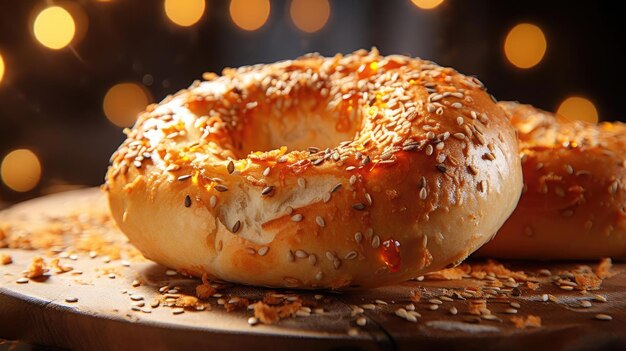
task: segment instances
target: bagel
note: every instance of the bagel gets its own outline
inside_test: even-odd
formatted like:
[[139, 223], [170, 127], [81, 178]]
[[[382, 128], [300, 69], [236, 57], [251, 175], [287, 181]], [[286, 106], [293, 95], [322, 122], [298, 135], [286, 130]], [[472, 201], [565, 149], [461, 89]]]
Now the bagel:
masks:
[[532, 107], [512, 102], [500, 102], [500, 106], [511, 116], [511, 121], [518, 131], [524, 178], [524, 190], [518, 206], [493, 240], [478, 251], [477, 255], [504, 258], [537, 259], [591, 259], [603, 257], [626, 258], [626, 125], [620, 122], [595, 124], [578, 121], [570, 121]]
[[382, 56], [375, 50], [325, 58], [313, 53], [295, 60], [223, 70], [223, 75], [205, 74], [205, 79], [149, 108], [140, 116], [120, 148], [113, 154], [105, 185], [113, 217], [130, 240], [147, 258], [193, 276], [207, 276], [233, 282], [274, 287], [315, 288], [371, 287], [406, 280], [462, 261], [491, 237], [511, 213], [521, 193], [522, 179], [515, 132], [505, 115], [479, 81], [428, 61], [400, 56]]

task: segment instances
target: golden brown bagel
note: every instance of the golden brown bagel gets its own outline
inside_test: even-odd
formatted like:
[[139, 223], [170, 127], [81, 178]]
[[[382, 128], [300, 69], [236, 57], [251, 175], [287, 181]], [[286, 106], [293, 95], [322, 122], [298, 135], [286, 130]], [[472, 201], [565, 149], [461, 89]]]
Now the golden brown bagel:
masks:
[[206, 74], [207, 81], [197, 83], [143, 112], [126, 140], [113, 156], [106, 183], [112, 214], [122, 230], [149, 259], [197, 276], [204, 274], [239, 283], [280, 287], [335, 288], [350, 286], [375, 286], [404, 280], [459, 262], [487, 241], [510, 215], [521, 193], [522, 181], [515, 133], [503, 111], [494, 103], [479, 81], [426, 61], [400, 56], [385, 56], [362, 50], [350, 55], [326, 58], [313, 54], [296, 60], [224, 70], [223, 75]]
[[622, 123], [603, 123], [596, 125], [578, 121], [574, 122], [528, 106], [512, 102], [499, 102], [500, 106], [510, 114], [512, 123], [518, 130], [524, 177], [524, 192], [517, 207], [493, 240], [478, 251], [477, 255], [506, 258], [545, 259], [587, 259], [603, 257], [626, 258], [626, 126]]

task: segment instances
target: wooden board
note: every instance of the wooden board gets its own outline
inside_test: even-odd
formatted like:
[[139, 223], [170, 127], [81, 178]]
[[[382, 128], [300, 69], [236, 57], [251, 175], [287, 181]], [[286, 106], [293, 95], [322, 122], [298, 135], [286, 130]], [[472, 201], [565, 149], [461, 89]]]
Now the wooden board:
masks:
[[[487, 277], [480, 279], [410, 281], [400, 285], [364, 291], [330, 292], [276, 291], [299, 300], [312, 307], [313, 313], [284, 319], [273, 325], [248, 325], [248, 319], [254, 313], [244, 307], [228, 312], [220, 303], [236, 297], [256, 301], [269, 293], [267, 289], [234, 285], [227, 285], [218, 291], [219, 295], [199, 303], [205, 310], [189, 309], [180, 314], [173, 314], [176, 308], [165, 306], [165, 295], [158, 290], [166, 285], [178, 291], [173, 293], [193, 296], [199, 280], [181, 276], [139, 257], [108, 217], [104, 196], [96, 189], [88, 189], [35, 199], [0, 212], [0, 245], [15, 247], [0, 249], [0, 256], [9, 255], [14, 263], [0, 266], [0, 338], [71, 349], [192, 349], [271, 350], [296, 348], [300, 350], [355, 349], [411, 350], [421, 348], [435, 348], [445, 350], [520, 350], [546, 348], [557, 350], [626, 349], [626, 264], [614, 264], [613, 271], [616, 275], [604, 281], [601, 290], [589, 292], [563, 290], [551, 282], [551, 276], [532, 275], [540, 284], [536, 292], [522, 284], [511, 294], [513, 283], [505, 277]], [[485, 298], [492, 317], [468, 315], [468, 301], [457, 295], [452, 301], [436, 301], [452, 292], [491, 286], [494, 280], [507, 283], [498, 295]], [[596, 262], [542, 263], [506, 262], [505, 266], [528, 272], [550, 269], [553, 275], [560, 271], [572, 270], [581, 264], [594, 266]], [[51, 269], [45, 276], [17, 283], [35, 256], [43, 257]], [[413, 304], [421, 316], [415, 324], [396, 315], [395, 311], [411, 303], [411, 291], [421, 291], [421, 300]], [[517, 329], [510, 320], [510, 316], [526, 316], [530, 314], [540, 316], [542, 327]], [[72, 267], [73, 271], [58, 273], [49, 265], [56, 256], [64, 267]], [[521, 304], [516, 315], [506, 314], [511, 302]], [[594, 318], [598, 314], [610, 314], [614, 320], [602, 321]], [[581, 308], [581, 300], [591, 300], [591, 307]], [[361, 311], [355, 307], [372, 304], [374, 308]], [[360, 316], [367, 322], [363, 327], [355, 322]], [[551, 294], [556, 302], [543, 300], [545, 294]], [[132, 306], [140, 296], [145, 306]], [[161, 300], [159, 307], [150, 308], [150, 302]], [[597, 301], [596, 294], [606, 297], [607, 303]], [[453, 306], [459, 311], [456, 316], [449, 312]], [[323, 308], [324, 313], [315, 313], [316, 308]], [[114, 260], [103, 257], [108, 253]]]

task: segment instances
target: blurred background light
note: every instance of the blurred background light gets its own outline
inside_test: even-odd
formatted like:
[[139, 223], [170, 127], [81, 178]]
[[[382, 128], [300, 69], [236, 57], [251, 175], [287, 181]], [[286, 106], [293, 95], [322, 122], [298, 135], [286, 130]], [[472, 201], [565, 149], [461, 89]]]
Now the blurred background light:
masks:
[[429, 9], [433, 9], [439, 6], [445, 0], [410, 0], [419, 8], [429, 10]]
[[507, 34], [504, 45], [504, 51], [507, 59], [515, 66], [519, 68], [526, 69], [533, 67], [540, 63], [544, 56], [547, 48], [547, 43], [546, 38], [541, 28], [535, 25], [527, 23], [521, 23], [512, 28]]
[[31, 151], [27, 149], [18, 149], [12, 151], [5, 156], [0, 166], [0, 173], [3, 183], [12, 190], [19, 192], [26, 192], [36, 187], [40, 180], [41, 176], [41, 166], [38, 157]]
[[598, 123], [598, 113], [596, 107], [589, 99], [578, 96], [572, 96], [565, 99], [559, 106], [556, 113], [570, 120], [578, 120], [593, 123]]
[[1, 53], [0, 54], [0, 82], [1, 84], [4, 75], [5, 67], [4, 60]]
[[64, 48], [71, 42], [74, 37], [76, 30], [75, 22], [71, 14], [65, 9], [59, 6], [52, 6], [44, 9], [36, 16], [33, 25], [33, 32], [37, 40], [46, 47], [56, 50]]
[[295, 26], [302, 31], [308, 33], [313, 33], [318, 31], [323, 28], [328, 21], [330, 14], [330, 5], [328, 0], [292, 0], [289, 9], [291, 18]]
[[173, 23], [183, 27], [188, 27], [194, 25], [201, 19], [205, 11], [205, 0], [165, 0], [164, 5], [164, 9], [167, 16]]
[[103, 110], [106, 117], [114, 124], [120, 127], [129, 127], [133, 125], [136, 119], [138, 113], [142, 112], [152, 99], [148, 91], [142, 85], [131, 82], [126, 82], [117, 84], [110, 88], [105, 95], [103, 102]]
[[245, 30], [252, 31], [256, 30], [263, 26], [269, 17], [270, 11], [270, 4], [269, 0], [231, 0], [229, 10], [232, 21], [239, 27]]

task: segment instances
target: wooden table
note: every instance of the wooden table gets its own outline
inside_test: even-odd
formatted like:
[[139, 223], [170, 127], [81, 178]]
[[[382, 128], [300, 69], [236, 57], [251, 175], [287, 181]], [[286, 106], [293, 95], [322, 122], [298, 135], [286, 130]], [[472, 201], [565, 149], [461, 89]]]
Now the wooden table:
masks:
[[[217, 292], [222, 294], [199, 303], [205, 310], [184, 310], [163, 306], [165, 285], [173, 295], [193, 295], [199, 280], [182, 276], [141, 258], [109, 220], [104, 197], [97, 189], [86, 189], [32, 200], [0, 212], [0, 228], [4, 228], [4, 244], [34, 246], [34, 249], [0, 248], [0, 256], [9, 255], [14, 263], [0, 266], [0, 338], [63, 348], [94, 350], [107, 349], [125, 350], [148, 349], [313, 350], [406, 350], [427, 349], [454, 350], [520, 350], [537, 349], [568, 350], [606, 349], [626, 350], [626, 264], [613, 265], [616, 275], [604, 281], [601, 290], [587, 293], [563, 290], [545, 277], [536, 292], [521, 285], [514, 296], [487, 299], [493, 317], [474, 316], [467, 313], [468, 300], [441, 301], [441, 295], [471, 287], [486, 287], [490, 280], [508, 281], [503, 277], [480, 279], [410, 281], [400, 285], [364, 291], [332, 292], [279, 291], [275, 293], [299, 298], [312, 306], [312, 310], [323, 308], [325, 312], [283, 319], [272, 325], [249, 325], [248, 320], [254, 313], [245, 307], [229, 312], [220, 303], [236, 297], [258, 300], [268, 293], [267, 289], [228, 284]], [[60, 258], [61, 266], [72, 267], [72, 271], [57, 274], [52, 268], [45, 276], [17, 283], [35, 256], [41, 256], [49, 265], [53, 258]], [[506, 266], [530, 272], [570, 270], [581, 264], [592, 265], [596, 262], [543, 263], [505, 262]], [[421, 300], [413, 304], [421, 316], [415, 324], [396, 315], [395, 311], [411, 303], [411, 291], [421, 290]], [[510, 321], [510, 316], [525, 316], [531, 314], [541, 317], [542, 327], [518, 329]], [[604, 321], [594, 318], [599, 314], [610, 314], [614, 320]], [[520, 304], [517, 314], [511, 315], [511, 302]], [[544, 294], [553, 295], [557, 302], [543, 302]], [[107, 259], [102, 252], [121, 255], [120, 259]], [[581, 300], [591, 300], [591, 307], [581, 308]], [[595, 294], [607, 297], [605, 304], [598, 301]], [[162, 302], [156, 309], [149, 306], [157, 299]], [[364, 327], [356, 323], [361, 316], [365, 321]], [[453, 306], [459, 311], [455, 316], [449, 312]], [[49, 227], [52, 233], [39, 235]], [[356, 306], [370, 306], [362, 312]], [[99, 250], [90, 250], [90, 245], [97, 246]], [[38, 237], [42, 242], [29, 242]]]

